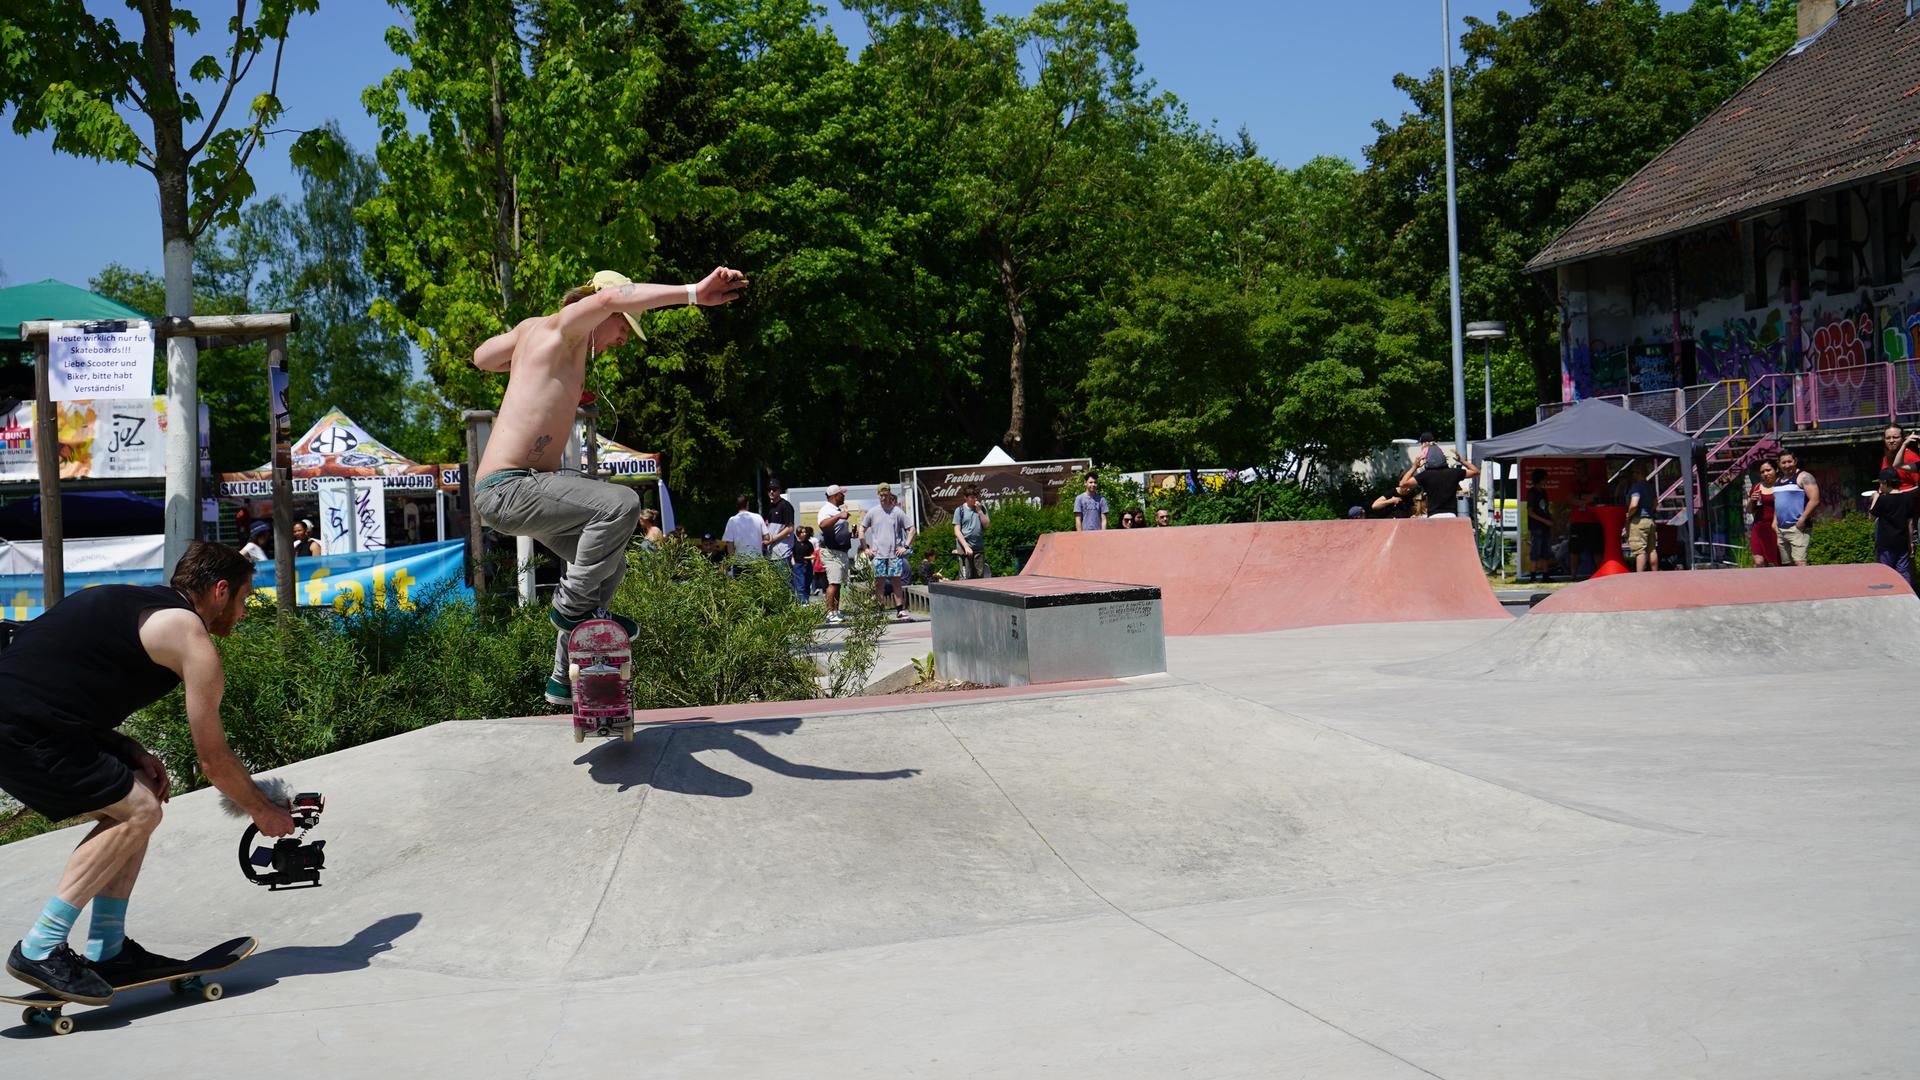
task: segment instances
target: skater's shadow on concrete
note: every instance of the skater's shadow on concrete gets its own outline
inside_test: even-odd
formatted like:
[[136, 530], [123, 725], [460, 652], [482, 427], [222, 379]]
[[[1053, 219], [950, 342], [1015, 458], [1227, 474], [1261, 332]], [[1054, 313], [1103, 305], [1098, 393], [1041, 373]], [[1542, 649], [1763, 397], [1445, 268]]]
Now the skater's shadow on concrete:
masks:
[[904, 779], [918, 775], [919, 769], [900, 769], [872, 772], [847, 770], [793, 762], [770, 751], [759, 739], [792, 734], [803, 725], [798, 717], [749, 722], [645, 729], [637, 733], [633, 743], [607, 742], [576, 759], [575, 764], [585, 764], [593, 781], [618, 786], [621, 792], [640, 785], [667, 792], [733, 799], [751, 794], [754, 788], [748, 780], [715, 770], [701, 759], [718, 750], [733, 754], [740, 762], [795, 779], [831, 781]]
[[[299, 976], [336, 974], [368, 968], [374, 956], [392, 949], [394, 940], [416, 928], [422, 917], [418, 912], [385, 917], [337, 946], [283, 946], [258, 952], [231, 969], [208, 977], [208, 981], [221, 983], [226, 999], [241, 997], [278, 984], [282, 980]], [[192, 1005], [200, 999], [193, 995], [175, 996], [163, 984], [124, 992], [127, 997], [100, 1009], [76, 1007], [74, 1011], [82, 1031], [120, 1029], [147, 1017]], [[0, 1032], [0, 1037], [21, 1038], [43, 1033], [43, 1029], [22, 1026]]]

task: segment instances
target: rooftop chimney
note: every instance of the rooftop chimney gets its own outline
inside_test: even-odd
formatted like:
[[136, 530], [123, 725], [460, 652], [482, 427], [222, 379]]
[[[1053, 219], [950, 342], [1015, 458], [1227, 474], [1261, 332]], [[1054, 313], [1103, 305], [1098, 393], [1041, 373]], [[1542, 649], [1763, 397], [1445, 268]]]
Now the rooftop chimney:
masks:
[[1815, 34], [1836, 16], [1840, 0], [1798, 0], [1796, 7], [1797, 21], [1797, 38], [1803, 41]]

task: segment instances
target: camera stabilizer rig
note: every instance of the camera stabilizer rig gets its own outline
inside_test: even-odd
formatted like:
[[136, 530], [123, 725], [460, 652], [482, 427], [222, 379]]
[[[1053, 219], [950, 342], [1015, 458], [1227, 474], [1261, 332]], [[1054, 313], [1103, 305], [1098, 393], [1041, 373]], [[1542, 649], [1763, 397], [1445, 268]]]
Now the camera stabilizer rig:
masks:
[[276, 891], [283, 889], [320, 887], [320, 871], [325, 868], [324, 849], [326, 840], [303, 843], [308, 831], [316, 825], [325, 805], [325, 797], [317, 793], [300, 793], [293, 796], [289, 808], [299, 835], [279, 838], [271, 847], [251, 848], [259, 829], [250, 823], [241, 839], [238, 852], [241, 869], [249, 881]]

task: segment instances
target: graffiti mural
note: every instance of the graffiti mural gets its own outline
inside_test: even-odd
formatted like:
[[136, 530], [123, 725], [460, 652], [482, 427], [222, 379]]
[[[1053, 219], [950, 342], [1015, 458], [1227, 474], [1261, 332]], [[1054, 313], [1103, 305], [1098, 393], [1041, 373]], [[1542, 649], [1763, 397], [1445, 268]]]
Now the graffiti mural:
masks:
[[1784, 319], [1780, 309], [1775, 308], [1763, 316], [1751, 315], [1734, 317], [1717, 326], [1700, 328], [1696, 334], [1696, 352], [1702, 381], [1742, 380], [1755, 381], [1765, 376], [1790, 370]]
[[1836, 312], [1815, 312], [1807, 353], [1812, 370], [1821, 372], [1864, 365], [1874, 361], [1869, 345], [1873, 340], [1873, 319], [1869, 311], [1843, 311]]

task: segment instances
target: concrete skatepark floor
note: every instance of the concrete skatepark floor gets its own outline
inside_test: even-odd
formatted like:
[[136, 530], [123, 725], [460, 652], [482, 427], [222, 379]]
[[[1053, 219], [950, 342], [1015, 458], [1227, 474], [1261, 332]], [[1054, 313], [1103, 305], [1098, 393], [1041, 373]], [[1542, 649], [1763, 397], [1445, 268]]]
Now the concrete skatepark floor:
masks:
[[[262, 953], [226, 974], [224, 1001], [182, 1005], [152, 991], [100, 1010], [74, 1009], [81, 1030], [59, 1039], [13, 1024], [0, 1030], [8, 1076], [203, 1076], [214, 1062], [255, 1061], [280, 1076], [653, 1077], [1893, 1077], [1914, 1075], [1920, 874], [1909, 855], [1920, 818], [1910, 665], [1796, 667], [1789, 647], [1769, 664], [1702, 676], [1556, 668], [1498, 681], [1460, 677], [1459, 668], [1539, 615], [1170, 638], [1168, 675], [1027, 697], [909, 698], [854, 712], [707, 711], [708, 720], [644, 729], [634, 744], [573, 744], [562, 720], [526, 719], [450, 723], [283, 769], [298, 788], [326, 791], [330, 871], [324, 889], [275, 895], [245, 884], [233, 862], [238, 828], [203, 791], [173, 801], [130, 913], [130, 931], [153, 949], [182, 952], [243, 931], [262, 937]], [[77, 835], [67, 831], [0, 848], [0, 923], [26, 926]], [[1708, 647], [1692, 625], [1630, 616], [1637, 642], [1613, 642], [1600, 655]], [[1920, 600], [1859, 599], [1881, 623], [1920, 616]]]

